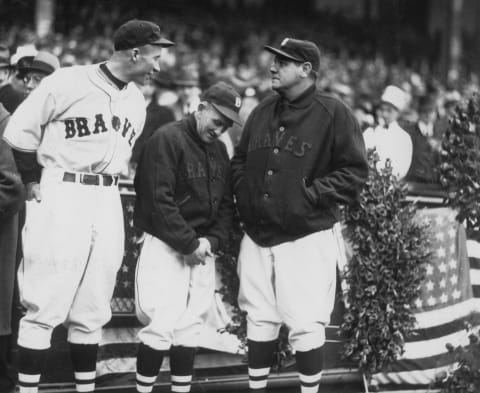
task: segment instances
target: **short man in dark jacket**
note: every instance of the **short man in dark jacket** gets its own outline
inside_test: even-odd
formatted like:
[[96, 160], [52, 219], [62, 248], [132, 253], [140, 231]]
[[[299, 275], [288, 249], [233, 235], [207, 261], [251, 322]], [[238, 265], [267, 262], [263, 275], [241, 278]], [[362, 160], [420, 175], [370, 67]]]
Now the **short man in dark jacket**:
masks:
[[276, 341], [282, 321], [289, 327], [289, 341], [295, 351], [302, 392], [316, 392], [321, 376], [325, 327], [329, 321], [334, 301], [339, 239], [336, 232], [339, 215], [338, 205], [352, 202], [357, 198], [367, 178], [368, 168], [363, 138], [358, 124], [349, 108], [337, 99], [317, 91], [315, 84], [320, 58], [318, 47], [312, 42], [286, 38], [278, 49], [268, 46], [264, 48], [275, 55], [271, 67], [273, 95], [263, 100], [253, 111], [246, 122], [242, 137], [232, 162], [232, 179], [240, 216], [245, 225], [246, 234], [242, 240], [238, 264], [240, 282], [239, 305], [247, 314], [247, 328], [250, 389], [256, 392], [265, 392]]
[[218, 83], [206, 90], [197, 111], [180, 121], [167, 124], [154, 133], [146, 145], [138, 166], [134, 182], [137, 195], [135, 210], [135, 225], [146, 232], [136, 271], [136, 292], [137, 314], [140, 321], [146, 325], [138, 334], [141, 342], [137, 357], [137, 391], [145, 393], [150, 392], [158, 373], [165, 353], [170, 350], [172, 392], [188, 392], [191, 382], [194, 357], [201, 326], [213, 299], [215, 286], [215, 267], [213, 253], [224, 246], [230, 231], [233, 212], [233, 204], [230, 182], [229, 160], [224, 144], [216, 139], [235, 122], [239, 122], [238, 111], [241, 105], [240, 96], [232, 87], [224, 83]]

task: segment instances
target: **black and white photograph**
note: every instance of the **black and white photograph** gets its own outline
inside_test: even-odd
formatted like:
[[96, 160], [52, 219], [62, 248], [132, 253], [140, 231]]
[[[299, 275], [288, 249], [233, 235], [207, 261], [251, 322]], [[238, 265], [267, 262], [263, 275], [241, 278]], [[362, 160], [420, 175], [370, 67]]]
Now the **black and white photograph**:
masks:
[[467, 0], [0, 0], [0, 393], [211, 393], [480, 393], [480, 1]]

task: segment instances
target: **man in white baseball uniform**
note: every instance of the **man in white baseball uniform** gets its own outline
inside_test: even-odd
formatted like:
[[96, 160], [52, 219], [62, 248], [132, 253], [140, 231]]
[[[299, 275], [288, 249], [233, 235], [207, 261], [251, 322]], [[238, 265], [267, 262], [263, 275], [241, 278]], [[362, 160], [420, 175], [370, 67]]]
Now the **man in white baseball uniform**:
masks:
[[233, 87], [224, 83], [216, 83], [204, 92], [197, 111], [180, 121], [167, 124], [159, 129], [150, 139], [146, 146], [138, 166], [135, 179], [135, 188], [137, 195], [135, 210], [135, 225], [146, 232], [136, 271], [136, 294], [137, 316], [145, 326], [139, 333], [140, 343], [137, 358], [137, 391], [143, 393], [151, 392], [165, 354], [170, 351], [171, 392], [189, 392], [191, 383], [196, 345], [206, 314], [213, 300], [215, 285], [215, 265], [213, 253], [224, 246], [229, 235], [233, 213], [233, 199], [230, 186], [229, 158], [224, 144], [217, 138], [235, 123], [240, 123], [238, 114], [241, 104], [240, 96]]
[[274, 57], [270, 69], [274, 94], [263, 100], [252, 112], [246, 122], [240, 143], [232, 160], [232, 177], [237, 204], [246, 232], [241, 244], [238, 266], [240, 284], [239, 305], [247, 314], [247, 328], [250, 389], [256, 392], [265, 392], [276, 342], [282, 322], [289, 327], [289, 341], [295, 352], [302, 393], [317, 392], [323, 366], [323, 347], [325, 340], [325, 327], [329, 321], [334, 302], [336, 277], [336, 266], [339, 250], [334, 225], [339, 219], [339, 204], [354, 201], [367, 178], [368, 170], [365, 148], [359, 126], [350, 109], [338, 99], [318, 91], [315, 84], [320, 60], [319, 49], [313, 42], [286, 38], [278, 48], [265, 47]]
[[18, 342], [19, 348], [19, 381], [20, 393], [37, 391], [45, 356], [50, 344], [52, 329], [62, 323], [67, 327], [77, 391], [82, 392], [94, 391], [97, 349], [102, 327], [111, 318], [110, 301], [115, 283], [117, 271], [122, 261], [124, 249], [123, 215], [117, 186], [119, 174], [127, 174], [132, 146], [143, 127], [145, 116], [145, 101], [136, 84], [142, 84], [159, 69], [158, 61], [164, 48], [174, 44], [163, 38], [159, 26], [148, 21], [132, 20], [120, 26], [114, 35], [114, 54], [105, 63], [60, 69], [44, 79], [14, 113], [6, 130], [4, 137], [14, 150], [16, 157], [22, 156], [19, 166], [24, 182], [38, 182], [32, 201], [28, 203], [26, 223], [23, 232], [24, 256], [18, 275], [21, 300], [27, 311], [20, 323]]

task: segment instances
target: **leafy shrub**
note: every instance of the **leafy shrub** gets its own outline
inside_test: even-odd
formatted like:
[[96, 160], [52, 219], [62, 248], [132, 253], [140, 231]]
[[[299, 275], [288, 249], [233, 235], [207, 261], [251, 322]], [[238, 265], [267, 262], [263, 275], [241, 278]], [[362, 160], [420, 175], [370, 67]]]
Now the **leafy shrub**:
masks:
[[470, 345], [464, 347], [460, 346], [456, 347], [447, 343], [447, 349], [455, 365], [452, 370], [445, 374], [439, 376], [436, 386], [442, 388], [442, 392], [447, 393], [475, 393], [480, 392], [480, 330], [476, 333], [471, 330], [471, 325], [467, 325], [466, 329], [469, 334]]
[[[440, 182], [451, 191], [447, 203], [458, 211], [457, 220], [465, 222], [469, 238], [480, 239], [480, 96], [476, 94], [456, 107], [454, 115], [449, 119], [450, 125], [445, 134], [442, 144], [443, 152], [440, 170]], [[464, 347], [460, 346], [454, 348], [451, 344], [447, 345], [447, 349], [456, 363], [455, 367], [447, 375], [442, 377], [439, 384], [444, 392], [455, 393], [463, 393], [480, 392], [480, 332], [471, 332], [471, 326], [466, 326], [469, 332], [470, 344]]]
[[373, 150], [369, 154], [369, 177], [358, 203], [345, 209], [345, 235], [352, 248], [352, 255], [344, 277], [348, 285], [346, 310], [341, 328], [347, 339], [343, 349], [343, 356], [353, 359], [363, 373], [368, 377], [377, 372], [383, 371], [403, 353], [405, 340], [414, 329], [415, 319], [413, 311], [415, 300], [419, 297], [421, 284], [425, 276], [425, 265], [430, 257], [428, 228], [415, 219], [416, 206], [405, 201], [407, 191], [405, 185], [393, 175], [391, 166], [388, 160], [384, 169], [377, 170], [378, 155]]
[[441, 184], [450, 190], [449, 205], [458, 210], [457, 220], [461, 222], [465, 220], [467, 229], [470, 233], [475, 232], [480, 234], [480, 104], [480, 95], [474, 95], [467, 102], [457, 106], [454, 115], [449, 119], [450, 125], [445, 134], [442, 143], [442, 160], [439, 171]]

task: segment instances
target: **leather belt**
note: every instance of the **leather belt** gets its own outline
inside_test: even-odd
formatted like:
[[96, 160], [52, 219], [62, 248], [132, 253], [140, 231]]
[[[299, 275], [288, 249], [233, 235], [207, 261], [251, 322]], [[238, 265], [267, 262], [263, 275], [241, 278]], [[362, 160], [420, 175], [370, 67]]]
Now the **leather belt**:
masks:
[[118, 185], [118, 176], [107, 175], [101, 174], [92, 174], [76, 173], [64, 172], [63, 181], [70, 182], [75, 182], [80, 183], [86, 185], [107, 186]]

